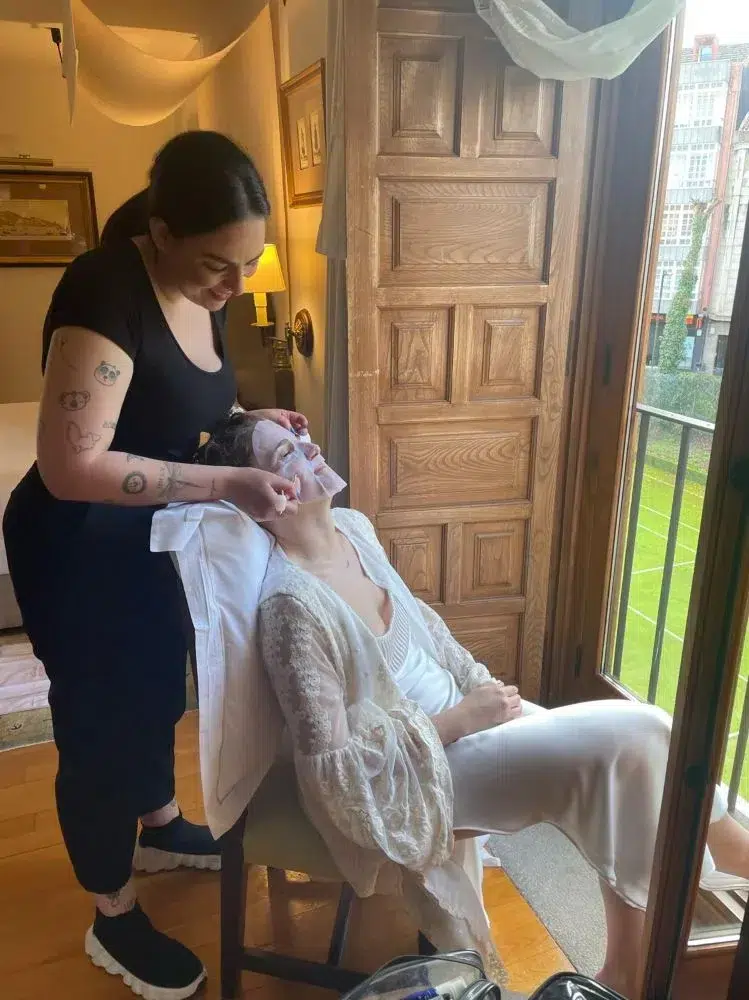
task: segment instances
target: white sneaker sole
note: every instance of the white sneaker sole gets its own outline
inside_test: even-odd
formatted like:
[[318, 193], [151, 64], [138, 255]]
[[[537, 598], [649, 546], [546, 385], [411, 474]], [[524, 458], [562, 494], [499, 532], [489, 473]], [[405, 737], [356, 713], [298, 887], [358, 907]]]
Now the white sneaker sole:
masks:
[[144, 982], [138, 979], [116, 961], [97, 939], [91, 926], [85, 935], [85, 949], [86, 953], [94, 965], [102, 969], [112, 976], [119, 976], [127, 987], [136, 995], [141, 997], [145, 1000], [186, 1000], [195, 994], [206, 978], [205, 968], [196, 980], [188, 986], [180, 988], [170, 988], [158, 987]]
[[171, 871], [181, 868], [186, 868], [209, 871], [219, 871], [221, 867], [221, 855], [198, 855], [174, 853], [165, 851], [150, 847], [144, 847], [138, 844], [135, 850], [133, 861], [133, 868], [137, 871], [152, 874], [163, 871]]

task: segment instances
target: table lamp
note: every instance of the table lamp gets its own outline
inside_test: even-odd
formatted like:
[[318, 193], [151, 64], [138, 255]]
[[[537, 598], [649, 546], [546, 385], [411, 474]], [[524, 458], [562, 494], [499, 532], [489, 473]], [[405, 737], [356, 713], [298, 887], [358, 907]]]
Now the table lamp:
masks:
[[263, 328], [274, 325], [268, 314], [268, 294], [286, 291], [286, 287], [276, 244], [266, 244], [254, 274], [244, 278], [244, 292], [253, 294], [256, 316], [256, 321], [251, 325]]

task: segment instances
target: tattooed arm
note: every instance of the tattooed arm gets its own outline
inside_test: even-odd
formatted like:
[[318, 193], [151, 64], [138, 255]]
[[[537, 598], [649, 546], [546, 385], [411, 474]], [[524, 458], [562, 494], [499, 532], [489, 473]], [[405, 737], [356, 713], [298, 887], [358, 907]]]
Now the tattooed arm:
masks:
[[38, 466], [46, 487], [59, 499], [132, 505], [152, 505], [176, 501], [196, 501], [222, 498], [232, 500], [257, 519], [272, 517], [283, 504], [279, 502], [279, 493], [294, 498], [294, 486], [286, 480], [259, 470], [201, 466], [160, 461], [110, 450], [119, 416], [133, 373], [133, 361], [122, 349], [97, 333], [80, 328], [63, 328], [55, 332], [47, 361], [41, 407], [37, 448]]

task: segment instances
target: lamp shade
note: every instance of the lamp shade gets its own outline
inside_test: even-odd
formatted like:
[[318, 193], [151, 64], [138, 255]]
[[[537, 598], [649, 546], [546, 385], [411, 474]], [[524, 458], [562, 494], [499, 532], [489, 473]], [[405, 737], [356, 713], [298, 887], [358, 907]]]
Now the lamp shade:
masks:
[[277, 248], [274, 244], [266, 244], [254, 274], [244, 278], [244, 292], [266, 294], [286, 291], [286, 287], [278, 253]]

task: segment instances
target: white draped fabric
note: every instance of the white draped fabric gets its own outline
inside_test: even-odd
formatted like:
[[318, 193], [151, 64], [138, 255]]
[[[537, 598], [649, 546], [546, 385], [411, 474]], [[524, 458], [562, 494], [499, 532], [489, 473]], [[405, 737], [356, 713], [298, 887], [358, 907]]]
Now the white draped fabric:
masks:
[[578, 31], [551, 9], [544, 0], [474, 0], [476, 11], [494, 32], [515, 63], [543, 79], [570, 81], [594, 78], [612, 79], [622, 74], [645, 48], [660, 34], [685, 6], [685, 0], [634, 0], [628, 13], [621, 18], [588, 31]]
[[[327, 280], [325, 363], [325, 401], [326, 453], [328, 462], [344, 479], [348, 479], [349, 466], [348, 432], [348, 315], [347, 307], [346, 258], [347, 250], [344, 106], [344, 0], [328, 0], [328, 32], [326, 65], [327, 149], [326, 178], [322, 217], [317, 244], [318, 252], [328, 257]], [[336, 505], [347, 506], [348, 490], [337, 498]]]
[[265, 4], [265, 0], [256, 0], [248, 4], [246, 23], [238, 34], [216, 51], [198, 58], [186, 59], [167, 58], [147, 52], [127, 40], [92, 13], [82, 0], [65, 0], [63, 24], [63, 71], [67, 81], [71, 122], [75, 111], [76, 92], [78, 85], [101, 112], [114, 121], [133, 126], [146, 126], [164, 120], [181, 106], [240, 40], [259, 11]]

